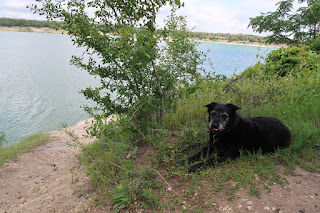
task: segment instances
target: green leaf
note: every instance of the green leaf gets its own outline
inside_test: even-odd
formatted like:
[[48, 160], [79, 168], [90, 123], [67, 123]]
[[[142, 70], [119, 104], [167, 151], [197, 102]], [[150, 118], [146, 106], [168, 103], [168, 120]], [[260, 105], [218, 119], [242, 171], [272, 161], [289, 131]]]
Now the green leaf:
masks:
[[308, 76], [311, 72], [312, 71], [308, 68], [304, 68], [303, 67], [302, 72], [305, 76]]
[[122, 209], [126, 208], [128, 205], [124, 204], [119, 205], [117, 208]]
[[144, 209], [149, 209], [149, 205], [148, 205], [144, 202], [140, 202], [140, 203]]

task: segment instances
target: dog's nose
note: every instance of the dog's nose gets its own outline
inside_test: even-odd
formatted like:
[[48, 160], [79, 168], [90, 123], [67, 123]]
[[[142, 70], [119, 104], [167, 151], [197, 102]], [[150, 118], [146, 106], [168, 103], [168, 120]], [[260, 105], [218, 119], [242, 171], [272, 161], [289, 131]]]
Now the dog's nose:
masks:
[[211, 129], [216, 131], [216, 129], [217, 131], [219, 127], [218, 123], [212, 123], [211, 125]]
[[212, 123], [211, 126], [213, 128], [218, 128], [218, 123]]
[[215, 132], [219, 131], [219, 122], [213, 121], [211, 121], [209, 125], [209, 127], [210, 131], [214, 131]]

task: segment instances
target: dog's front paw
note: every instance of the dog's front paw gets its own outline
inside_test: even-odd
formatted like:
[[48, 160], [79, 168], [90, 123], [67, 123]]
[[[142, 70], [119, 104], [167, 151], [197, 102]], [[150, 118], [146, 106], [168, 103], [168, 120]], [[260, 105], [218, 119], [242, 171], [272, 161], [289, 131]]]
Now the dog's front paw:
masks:
[[175, 162], [175, 167], [180, 167], [185, 165], [185, 160], [183, 160]]
[[203, 167], [204, 163], [198, 163], [198, 164], [191, 166], [188, 170], [189, 173], [193, 173], [196, 172]]

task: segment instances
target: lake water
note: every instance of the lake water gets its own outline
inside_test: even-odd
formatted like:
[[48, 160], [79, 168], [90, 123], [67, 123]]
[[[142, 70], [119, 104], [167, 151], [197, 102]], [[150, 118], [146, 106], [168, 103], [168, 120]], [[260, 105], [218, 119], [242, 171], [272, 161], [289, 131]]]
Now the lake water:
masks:
[[[81, 55], [82, 51], [74, 47], [68, 35], [40, 33], [8, 32], [0, 31], [0, 132], [5, 132], [7, 141], [11, 143], [19, 141], [23, 138], [32, 134], [40, 132], [47, 132], [62, 128], [62, 124], [73, 125], [79, 121], [89, 118], [89, 117], [80, 106], [86, 104], [90, 104], [79, 91], [89, 86], [95, 86], [99, 84], [98, 80], [83, 71], [69, 64], [72, 55]], [[201, 43], [198, 48], [203, 51], [211, 50], [208, 55], [212, 62], [216, 73], [231, 76], [235, 70], [240, 73], [247, 67], [256, 63], [258, 59], [256, 57], [257, 54], [264, 56], [273, 49], [242, 46], [207, 43]]]

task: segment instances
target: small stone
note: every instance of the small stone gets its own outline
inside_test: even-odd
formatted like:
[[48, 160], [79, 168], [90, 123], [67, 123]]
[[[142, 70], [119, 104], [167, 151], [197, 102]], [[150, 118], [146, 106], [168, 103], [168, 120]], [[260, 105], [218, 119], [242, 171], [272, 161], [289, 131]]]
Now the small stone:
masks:
[[199, 195], [197, 194], [199, 193], [195, 192], [192, 199], [194, 199]]
[[260, 180], [258, 175], [256, 174], [255, 173], [255, 178], [258, 182]]
[[265, 208], [264, 206], [264, 210], [270, 211], [270, 207], [266, 206]]
[[230, 208], [228, 204], [227, 206], [220, 208], [222, 207], [218, 208], [223, 211], [221, 212], [232, 212], [233, 211], [231, 207]]

